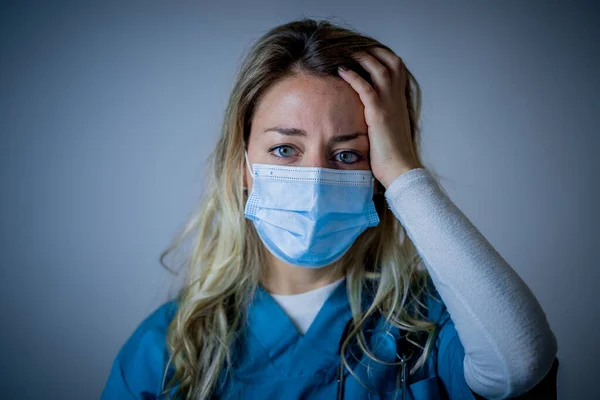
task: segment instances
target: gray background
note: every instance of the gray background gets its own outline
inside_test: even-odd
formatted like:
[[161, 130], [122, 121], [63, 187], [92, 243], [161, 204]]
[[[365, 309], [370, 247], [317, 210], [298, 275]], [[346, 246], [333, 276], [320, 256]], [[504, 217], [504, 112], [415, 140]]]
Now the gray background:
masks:
[[598, 245], [597, 168], [599, 97], [599, 8], [596, 3], [518, 2], [424, 3], [378, 1], [352, 2], [319, 0], [287, 2], [227, 1], [162, 5], [154, 3], [2, 3], [0, 14], [0, 193], [0, 297], [2, 398], [96, 399], [100, 394], [116, 352], [140, 321], [167, 298], [173, 279], [159, 266], [158, 257], [193, 209], [202, 191], [205, 158], [215, 143], [235, 70], [249, 45], [271, 27], [298, 17], [334, 17], [394, 48], [421, 82], [424, 95], [423, 135], [425, 163], [439, 173], [453, 200], [532, 288], [545, 310], [559, 342], [559, 394], [561, 399], [600, 399], [597, 343], [600, 308], [596, 295], [600, 274], [593, 247]]

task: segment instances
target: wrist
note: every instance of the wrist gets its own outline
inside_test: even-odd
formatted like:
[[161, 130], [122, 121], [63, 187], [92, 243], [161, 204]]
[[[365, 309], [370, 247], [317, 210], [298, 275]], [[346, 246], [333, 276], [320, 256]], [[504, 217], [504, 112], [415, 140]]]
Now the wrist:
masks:
[[396, 179], [403, 174], [413, 169], [420, 168], [415, 165], [411, 165], [399, 164], [388, 169], [382, 176], [379, 180], [386, 190], [392, 183]]

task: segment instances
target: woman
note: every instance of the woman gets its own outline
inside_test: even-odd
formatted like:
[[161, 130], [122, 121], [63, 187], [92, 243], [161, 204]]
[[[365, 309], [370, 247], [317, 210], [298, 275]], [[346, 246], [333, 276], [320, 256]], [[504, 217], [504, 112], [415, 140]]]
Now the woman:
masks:
[[221, 137], [212, 156], [214, 174], [201, 207], [180, 238], [163, 257], [191, 233], [196, 233], [186, 284], [178, 297], [149, 315], [122, 348], [114, 364], [102, 398], [124, 398], [363, 399], [460, 399], [516, 397], [531, 390], [551, 370], [558, 346], [539, 303], [524, 282], [453, 203], [420, 160], [419, 145], [420, 90], [416, 81], [393, 51], [376, 40], [327, 22], [304, 19], [273, 28], [255, 44], [242, 66], [228, 104]]

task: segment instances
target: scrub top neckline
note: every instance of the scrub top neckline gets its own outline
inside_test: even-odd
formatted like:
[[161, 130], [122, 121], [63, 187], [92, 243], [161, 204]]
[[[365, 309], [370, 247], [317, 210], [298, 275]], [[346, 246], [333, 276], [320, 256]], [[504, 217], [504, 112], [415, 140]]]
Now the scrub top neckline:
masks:
[[302, 335], [305, 335], [317, 315], [325, 302], [338, 285], [342, 284], [346, 278], [344, 277], [326, 285], [302, 293], [287, 295], [283, 295], [270, 293], [272, 298], [276, 301], [292, 321]]
[[249, 307], [248, 316], [249, 331], [261, 345], [270, 358], [272, 363], [282, 372], [287, 375], [303, 375], [316, 372], [304, 370], [309, 365], [322, 364], [323, 368], [339, 358], [338, 350], [339, 342], [346, 324], [352, 317], [346, 289], [346, 281], [343, 281], [328, 297], [316, 316], [311, 325], [304, 335], [300, 333], [290, 318], [269, 293], [260, 284], [257, 289], [254, 298]]

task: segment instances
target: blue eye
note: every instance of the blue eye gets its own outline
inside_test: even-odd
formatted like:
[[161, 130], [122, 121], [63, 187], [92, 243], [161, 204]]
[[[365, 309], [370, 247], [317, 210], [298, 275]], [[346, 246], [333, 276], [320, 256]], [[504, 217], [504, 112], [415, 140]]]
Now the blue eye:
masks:
[[337, 161], [347, 164], [351, 164], [356, 162], [360, 160], [360, 156], [357, 154], [351, 151], [343, 151], [341, 152], [336, 154], [335, 157]]
[[280, 145], [269, 149], [269, 152], [274, 152], [275, 156], [284, 158], [287, 157], [294, 155], [294, 148], [288, 145]]

